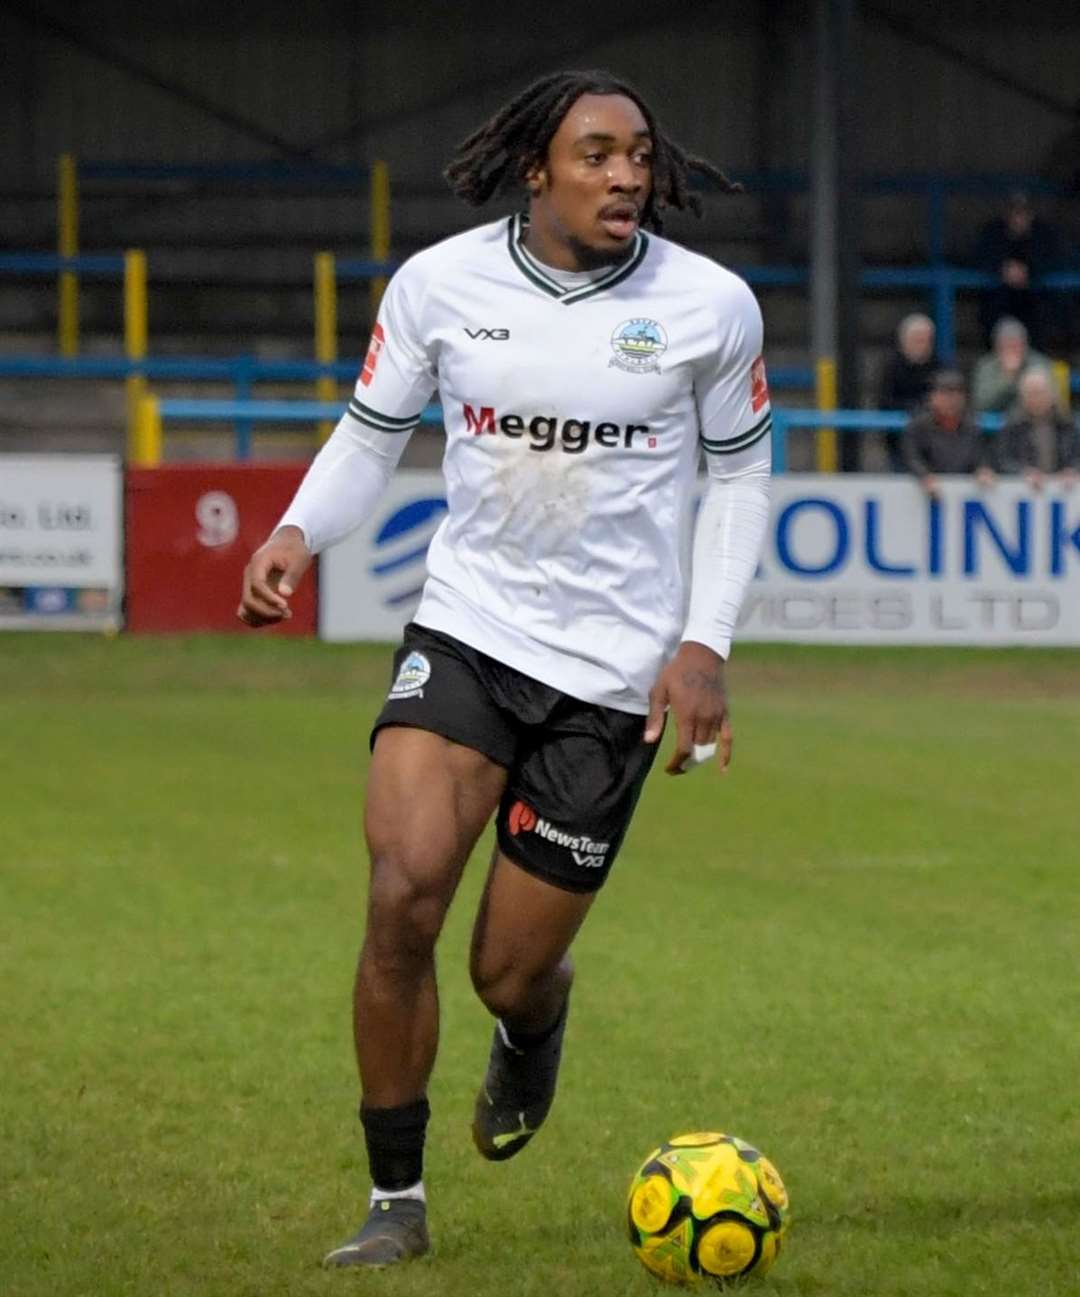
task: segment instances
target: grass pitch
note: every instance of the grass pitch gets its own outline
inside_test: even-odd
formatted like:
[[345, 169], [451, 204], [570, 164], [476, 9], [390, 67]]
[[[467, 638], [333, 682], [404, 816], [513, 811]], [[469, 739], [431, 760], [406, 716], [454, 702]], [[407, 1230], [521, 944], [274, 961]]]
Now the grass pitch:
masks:
[[356, 1228], [366, 1188], [348, 1024], [349, 985], [361, 921], [365, 868], [358, 833], [368, 725], [387, 683], [387, 651], [251, 638], [189, 640], [0, 636], [0, 976], [0, 1292], [6, 1297], [259, 1297], [349, 1293], [614, 1297], [660, 1291], [631, 1256], [623, 1228], [624, 1194], [635, 1165], [660, 1140], [683, 1129], [724, 1128], [762, 1146], [786, 1176], [795, 1218], [787, 1249], [757, 1293], [845, 1297], [1064, 1296], [1080, 1290], [1080, 917], [1077, 834], [1080, 654], [743, 648], [729, 670], [737, 741], [732, 773], [651, 778], [625, 850], [578, 943], [579, 978], [559, 1099], [545, 1132], [515, 1162], [491, 1167], [473, 1153], [467, 1123], [489, 1043], [489, 1022], [467, 989], [467, 936], [490, 841], [472, 862], [440, 946], [445, 1036], [433, 1084], [428, 1174], [435, 1254], [397, 1273], [321, 1273], [318, 1258]]

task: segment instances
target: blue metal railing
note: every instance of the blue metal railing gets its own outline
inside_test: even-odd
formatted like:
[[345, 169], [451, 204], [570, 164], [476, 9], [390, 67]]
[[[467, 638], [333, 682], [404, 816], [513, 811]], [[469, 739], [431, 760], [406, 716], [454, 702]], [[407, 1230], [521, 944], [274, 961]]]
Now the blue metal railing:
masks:
[[0, 378], [34, 377], [84, 379], [122, 379], [137, 373], [158, 381], [200, 381], [229, 383], [236, 388], [237, 399], [242, 399], [247, 389], [257, 382], [308, 382], [327, 375], [342, 381], [355, 380], [359, 367], [358, 361], [340, 361], [323, 364], [309, 360], [286, 360], [264, 361], [248, 355], [225, 357], [148, 357], [142, 360], [134, 360], [124, 357], [83, 357], [71, 359], [39, 355], [0, 356]]
[[[955, 359], [956, 347], [955, 313], [957, 291], [962, 290], [981, 290], [995, 287], [999, 282], [992, 274], [942, 264], [919, 267], [865, 267], [861, 275], [862, 287], [887, 291], [926, 290], [930, 297], [930, 311], [935, 321], [937, 351], [943, 362], [950, 363]], [[797, 287], [809, 284], [810, 270], [800, 266], [765, 265], [733, 267], [737, 273], [754, 287]], [[1055, 292], [1080, 292], [1080, 271], [1064, 271], [1045, 275], [1033, 282], [1033, 287]]]
[[[122, 253], [110, 254], [82, 254], [72, 257], [37, 251], [0, 252], [0, 274], [16, 277], [27, 277], [39, 275], [52, 275], [63, 271], [107, 277], [122, 277], [124, 272], [124, 257]], [[359, 258], [346, 258], [337, 261], [337, 276], [342, 279], [367, 280], [375, 277], [392, 275], [401, 264], [400, 260], [388, 259], [383, 261]]]
[[[324, 364], [309, 360], [262, 360], [246, 355], [230, 357], [150, 357], [140, 362], [117, 356], [65, 359], [52, 356], [0, 356], [0, 378], [54, 378], [120, 380], [139, 373], [153, 381], [222, 382], [234, 387], [234, 400], [167, 398], [160, 403], [163, 417], [216, 420], [231, 419], [234, 423], [236, 458], [250, 457], [252, 422], [274, 418], [279, 421], [310, 421], [340, 418], [341, 407], [334, 403], [288, 400], [252, 401], [253, 391], [257, 383], [311, 383], [325, 375], [347, 384], [356, 378], [357, 362], [347, 360]], [[774, 461], [778, 471], [785, 471], [788, 428], [827, 427], [890, 430], [904, 427], [908, 416], [896, 412], [864, 411], [829, 412], [774, 407]], [[813, 371], [805, 367], [778, 367], [769, 371], [771, 389], [809, 391], [813, 389]], [[429, 405], [421, 421], [425, 423], [441, 423], [438, 405]], [[1070, 393], [1080, 397], [1080, 371], [1070, 375]], [[1000, 416], [986, 416], [984, 427], [1000, 427]]]
[[[240, 420], [283, 422], [312, 422], [339, 419], [347, 407], [342, 403], [307, 400], [221, 400], [194, 398], [165, 398], [158, 401], [161, 417], [193, 421], [226, 422]], [[420, 423], [442, 426], [442, 411], [438, 404], [426, 406], [421, 415]]]
[[[863, 287], [887, 292], [917, 289], [928, 293], [937, 331], [937, 350], [944, 363], [955, 360], [956, 340], [955, 317], [957, 291], [974, 291], [994, 287], [998, 281], [991, 274], [942, 264], [917, 267], [865, 267], [861, 279]], [[46, 276], [68, 271], [103, 277], [123, 277], [124, 261], [122, 255], [90, 255], [68, 258], [42, 252], [0, 253], [0, 274], [19, 276]], [[761, 288], [802, 287], [809, 285], [810, 271], [801, 265], [740, 265], [731, 268], [753, 286]], [[366, 280], [393, 273], [400, 263], [392, 259], [382, 261], [359, 258], [338, 260], [336, 268], [340, 280]], [[1044, 275], [1033, 286], [1054, 292], [1080, 292], [1080, 271], [1065, 271]]]
[[[774, 406], [772, 410], [773, 422], [772, 436], [773, 466], [774, 472], [781, 473], [787, 470], [787, 448], [788, 432], [793, 428], [815, 429], [826, 428], [857, 432], [886, 431], [902, 431], [911, 422], [911, 413], [903, 411], [840, 410], [831, 411], [788, 409]], [[981, 431], [990, 434], [1000, 431], [1004, 423], [1004, 416], [999, 413], [979, 415], [977, 422]]]
[[359, 280], [364, 281], [381, 276], [391, 276], [399, 267], [402, 262], [392, 259], [382, 261], [360, 258], [338, 258], [335, 263], [336, 277], [340, 280]]
[[[332, 402], [267, 400], [242, 401], [166, 398], [157, 403], [162, 420], [209, 422], [232, 422], [238, 427], [256, 422], [300, 422], [335, 421], [342, 415], [344, 406]], [[816, 429], [825, 427], [861, 432], [904, 429], [910, 421], [910, 414], [903, 411], [842, 410], [830, 411], [790, 409], [774, 406], [772, 438], [774, 472], [781, 473], [787, 470], [787, 437], [792, 428]], [[999, 413], [979, 416], [978, 425], [985, 434], [1001, 431], [1005, 417]], [[442, 426], [441, 406], [431, 403], [421, 414], [421, 424]], [[238, 438], [236, 458], [244, 461], [250, 454], [250, 444]]]
[[[158, 411], [162, 420], [172, 419], [200, 422], [232, 422], [234, 426], [234, 453], [237, 460], [243, 462], [251, 457], [251, 425], [256, 422], [283, 422], [312, 423], [326, 421], [335, 422], [344, 414], [345, 406], [340, 403], [311, 400], [215, 400], [191, 398], [165, 398], [158, 401]], [[442, 426], [442, 407], [433, 404], [426, 407], [421, 414], [420, 423], [427, 425]]]
[[[265, 361], [245, 354], [231, 357], [150, 357], [138, 361], [123, 357], [94, 357], [70, 359], [38, 355], [0, 356], [0, 378], [56, 378], [106, 380], [119, 380], [139, 374], [152, 381], [222, 382], [232, 385], [237, 458], [244, 459], [250, 454], [251, 424], [245, 413], [257, 383], [314, 383], [318, 378], [328, 376], [342, 383], [354, 382], [360, 363], [352, 360], [323, 363], [310, 360], [285, 360]], [[810, 391], [813, 387], [813, 371], [805, 367], [779, 367], [770, 371], [769, 380], [773, 390]], [[319, 402], [261, 402], [263, 407], [295, 407]], [[340, 417], [340, 408], [331, 405], [331, 415], [304, 416], [314, 418]], [[229, 403], [217, 402], [218, 408]]]
[[50, 276], [63, 272], [71, 272], [91, 276], [113, 277], [123, 278], [125, 263], [123, 254], [95, 254], [70, 257], [41, 252], [0, 253], [0, 273], [17, 277], [43, 275]]

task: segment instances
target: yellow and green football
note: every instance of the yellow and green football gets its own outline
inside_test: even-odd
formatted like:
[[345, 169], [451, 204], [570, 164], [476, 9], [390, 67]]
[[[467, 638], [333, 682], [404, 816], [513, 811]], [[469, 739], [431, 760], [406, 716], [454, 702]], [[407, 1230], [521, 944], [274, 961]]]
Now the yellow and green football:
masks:
[[735, 1136], [711, 1131], [678, 1135], [650, 1153], [631, 1182], [627, 1206], [627, 1219], [631, 1244], [636, 1255], [650, 1272], [662, 1280], [688, 1287], [711, 1283], [722, 1288], [749, 1276], [766, 1274], [776, 1260], [789, 1222], [789, 1198], [782, 1180], [773, 1164], [755, 1148]]

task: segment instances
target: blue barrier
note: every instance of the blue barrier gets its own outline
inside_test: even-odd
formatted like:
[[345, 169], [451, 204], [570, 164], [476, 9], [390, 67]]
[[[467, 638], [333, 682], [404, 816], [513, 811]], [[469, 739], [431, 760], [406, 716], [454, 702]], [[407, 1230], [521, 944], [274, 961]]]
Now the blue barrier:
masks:
[[[307, 421], [340, 418], [341, 407], [333, 403], [306, 401], [250, 401], [252, 388], [258, 382], [311, 382], [326, 374], [342, 382], [351, 382], [357, 374], [357, 362], [341, 361], [325, 364], [307, 360], [263, 361], [251, 356], [219, 357], [150, 357], [142, 361], [107, 357], [68, 359], [39, 356], [0, 356], [0, 378], [123, 379], [139, 373], [154, 381], [216, 381], [232, 384], [237, 395], [233, 401], [167, 398], [160, 403], [163, 416], [182, 418], [232, 419], [236, 425], [237, 458], [244, 459], [250, 454], [250, 420], [271, 417], [286, 421]], [[907, 414], [867, 410], [835, 412], [774, 407], [774, 463], [779, 471], [785, 471], [787, 431], [790, 427], [815, 428], [899, 429], [906, 425]], [[813, 390], [813, 370], [799, 367], [778, 367], [768, 373], [772, 390]], [[421, 422], [441, 423], [438, 405], [426, 408]], [[1070, 392], [1080, 397], [1080, 371], [1070, 376]], [[984, 416], [983, 426], [992, 429], [1000, 426], [1000, 416]], [[273, 410], [273, 415], [252, 413], [253, 403], [261, 411]]]
[[[924, 290], [929, 293], [937, 332], [937, 351], [945, 364], [955, 360], [955, 305], [957, 291], [993, 288], [998, 281], [992, 274], [941, 264], [918, 267], [865, 267], [861, 276], [862, 287], [886, 291]], [[123, 276], [125, 259], [118, 255], [95, 255], [66, 258], [44, 252], [0, 253], [0, 273], [16, 276], [51, 275], [66, 271], [101, 276]], [[730, 268], [753, 286], [761, 288], [802, 287], [809, 284], [810, 269], [794, 265], [738, 265]], [[365, 281], [392, 274], [402, 264], [398, 261], [349, 258], [336, 261], [336, 273], [339, 280]], [[1065, 271], [1048, 274], [1035, 281], [1034, 287], [1055, 292], [1080, 292], [1080, 271]]]
[[[0, 378], [53, 378], [119, 380], [140, 374], [153, 381], [224, 382], [235, 387], [234, 401], [213, 403], [218, 410], [226, 406], [233, 412], [238, 459], [246, 459], [250, 454], [251, 418], [269, 417], [249, 414], [254, 385], [261, 382], [312, 382], [327, 375], [340, 382], [353, 383], [359, 370], [357, 361], [322, 363], [309, 360], [284, 360], [266, 361], [245, 355], [230, 357], [151, 357], [138, 361], [122, 357], [99, 357], [68, 359], [37, 355], [0, 356]], [[802, 367], [779, 367], [769, 373], [770, 384], [774, 390], [813, 390], [813, 370]], [[331, 403], [285, 401], [281, 402], [259, 402], [260, 408], [291, 409], [306, 407], [323, 411], [317, 414], [282, 414], [285, 420], [340, 418], [341, 409]], [[175, 412], [183, 397], [161, 402], [163, 414], [167, 405], [174, 417], [192, 417]], [[205, 416], [217, 419], [222, 415]]]
[[[823, 411], [808, 409], [789, 409], [773, 406], [772, 447], [774, 472], [785, 472], [787, 467], [787, 433], [794, 427], [810, 429], [833, 428], [840, 430], [860, 432], [881, 431], [902, 431], [912, 419], [910, 413], [902, 411], [848, 410]], [[1004, 415], [995, 413], [978, 416], [977, 423], [982, 433], [991, 434], [1000, 431], [1004, 424]]]
[[323, 363], [307, 360], [284, 360], [266, 361], [244, 355], [229, 357], [148, 357], [142, 360], [134, 360], [124, 357], [93, 357], [69, 359], [37, 355], [0, 356], [0, 377], [33, 377], [87, 379], [122, 379], [138, 373], [152, 380], [173, 381], [217, 381], [229, 383], [240, 389], [257, 382], [307, 382], [326, 375], [344, 381], [354, 381], [359, 369], [359, 361], [343, 361]]
[[814, 370], [810, 367], [796, 367], [770, 367], [768, 371], [768, 382], [771, 390], [789, 390], [813, 392], [815, 385]]
[[[335, 421], [341, 417], [344, 407], [333, 402], [268, 400], [242, 401], [167, 398], [158, 401], [158, 411], [162, 419], [214, 422], [232, 422], [238, 426], [255, 422], [302, 422]], [[903, 411], [842, 410], [830, 411], [788, 409], [774, 406], [772, 435], [773, 467], [776, 473], [786, 472], [787, 463], [787, 434], [791, 428], [833, 428], [861, 432], [904, 429], [910, 420], [910, 414]], [[979, 416], [978, 425], [983, 432], [989, 434], [999, 431], [1005, 422], [1001, 413]], [[420, 423], [442, 426], [442, 412], [440, 405], [431, 404], [422, 411]], [[237, 459], [249, 458], [250, 446], [238, 438]]]
[[380, 276], [391, 276], [403, 263], [395, 260], [382, 261], [359, 258], [343, 258], [336, 260], [335, 266], [336, 276], [339, 280], [360, 280], [365, 281]]
[[[994, 287], [999, 281], [991, 274], [937, 262], [923, 267], [865, 267], [861, 275], [862, 287], [887, 291], [926, 290], [931, 298], [930, 311], [935, 320], [938, 352], [944, 362], [951, 363], [955, 358], [955, 294], [961, 290], [976, 291]], [[794, 265], [742, 265], [731, 266], [732, 270], [752, 286], [763, 288], [806, 287], [811, 279], [809, 267]], [[337, 277], [342, 280], [367, 280], [376, 276], [392, 274], [401, 263], [393, 261], [380, 262], [362, 259], [343, 259], [336, 262]], [[1067, 271], [1048, 274], [1035, 281], [1033, 287], [1056, 292], [1080, 291], [1080, 272]]]
[[[0, 253], [0, 273], [17, 277], [41, 274], [50, 275], [65, 271], [91, 275], [122, 276], [124, 271], [124, 254], [85, 254], [73, 257], [65, 257], [57, 254], [34, 251]], [[338, 276], [343, 279], [367, 280], [379, 276], [393, 274], [402, 262], [390, 259], [384, 261], [358, 258], [338, 260], [337, 265]]]
[[[158, 411], [162, 420], [170, 418], [193, 421], [233, 422], [235, 433], [235, 458], [243, 462], [251, 457], [250, 428], [253, 422], [288, 422], [311, 423], [323, 421], [337, 422], [344, 412], [345, 406], [339, 403], [310, 400], [216, 400], [177, 398], [166, 398], [158, 401]], [[442, 426], [442, 407], [432, 404], [421, 412], [420, 423]]]
[[0, 273], [15, 276], [42, 275], [53, 275], [64, 272], [107, 277], [123, 276], [125, 265], [124, 254], [97, 254], [69, 257], [51, 253], [32, 252], [0, 253]]
[[[945, 364], [955, 360], [955, 299], [958, 290], [978, 290], [996, 287], [999, 280], [989, 273], [940, 264], [921, 267], [865, 267], [861, 275], [862, 287], [889, 291], [902, 291], [914, 288], [928, 290], [931, 297], [931, 312], [935, 321], [938, 353]], [[807, 268], [798, 266], [767, 265], [731, 267], [749, 283], [757, 287], [796, 287], [809, 284], [810, 273]], [[1080, 272], [1066, 271], [1047, 274], [1033, 282], [1035, 288], [1058, 292], [1080, 292]]]

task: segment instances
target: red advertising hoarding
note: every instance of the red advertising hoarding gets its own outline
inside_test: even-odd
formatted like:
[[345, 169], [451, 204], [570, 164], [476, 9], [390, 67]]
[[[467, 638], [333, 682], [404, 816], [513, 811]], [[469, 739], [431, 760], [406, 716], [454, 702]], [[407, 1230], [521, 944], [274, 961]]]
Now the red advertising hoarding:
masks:
[[[246, 629], [236, 616], [243, 570], [252, 552], [264, 541], [284, 511], [305, 472], [305, 464], [203, 464], [127, 470], [125, 487], [126, 537], [126, 627], [133, 632], [241, 631]], [[314, 565], [291, 601], [293, 618], [259, 634], [315, 635], [316, 626], [316, 584]]]

